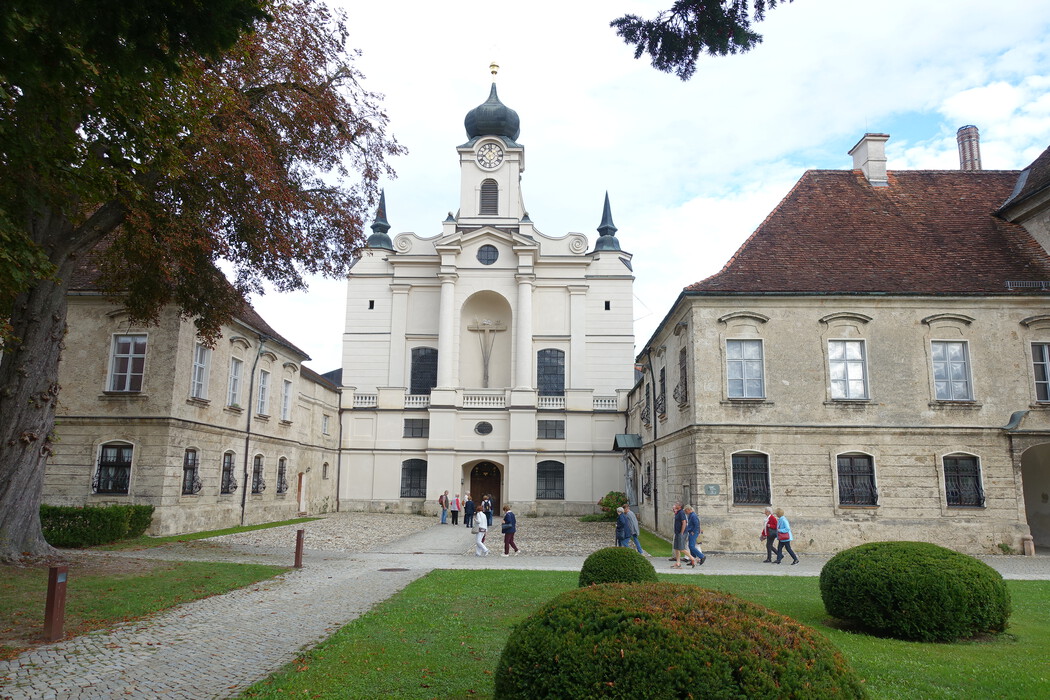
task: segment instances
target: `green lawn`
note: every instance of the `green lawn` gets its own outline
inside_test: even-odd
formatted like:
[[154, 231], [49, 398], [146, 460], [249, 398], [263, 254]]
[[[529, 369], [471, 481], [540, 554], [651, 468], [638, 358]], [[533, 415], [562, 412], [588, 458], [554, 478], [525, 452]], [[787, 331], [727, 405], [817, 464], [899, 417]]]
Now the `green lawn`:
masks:
[[[281, 671], [247, 690], [243, 697], [398, 698], [492, 697], [494, 669], [511, 627], [557, 593], [576, 587], [577, 572], [477, 571], [442, 571], [433, 572], [349, 625]], [[779, 611], [826, 634], [865, 679], [874, 698], [1033, 698], [1050, 696], [1050, 582], [1008, 581], [1014, 608], [1009, 632], [994, 640], [946, 645], [903, 642], [845, 632], [828, 626], [815, 577], [706, 576], [700, 573], [690, 576], [660, 575], [663, 580], [692, 583], [733, 593]]]

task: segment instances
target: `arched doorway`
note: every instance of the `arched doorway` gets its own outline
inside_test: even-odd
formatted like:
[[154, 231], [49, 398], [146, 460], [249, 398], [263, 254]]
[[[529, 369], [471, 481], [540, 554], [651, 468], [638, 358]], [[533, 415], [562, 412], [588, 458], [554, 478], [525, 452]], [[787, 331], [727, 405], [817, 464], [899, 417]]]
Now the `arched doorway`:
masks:
[[469, 492], [479, 508], [485, 494], [489, 494], [492, 501], [494, 519], [498, 520], [501, 504], [501, 496], [502, 478], [499, 466], [486, 460], [475, 465], [470, 473]]
[[1050, 548], [1050, 443], [1043, 443], [1026, 449], [1022, 455], [1022, 480], [1027, 521], [1036, 546], [1040, 549]]

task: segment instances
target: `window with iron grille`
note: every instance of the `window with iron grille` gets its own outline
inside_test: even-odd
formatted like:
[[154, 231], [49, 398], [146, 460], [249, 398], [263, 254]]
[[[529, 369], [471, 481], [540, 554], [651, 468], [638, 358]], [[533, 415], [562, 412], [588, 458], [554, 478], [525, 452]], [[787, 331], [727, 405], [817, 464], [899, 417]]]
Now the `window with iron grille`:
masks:
[[425, 347], [419, 347], [411, 349], [410, 395], [429, 395], [432, 389], [436, 386], [437, 380], [438, 352], [435, 348]]
[[1050, 401], [1050, 344], [1042, 343], [1032, 343], [1032, 349], [1033, 363], [1035, 380], [1036, 400], [1040, 402], [1046, 402]]
[[764, 398], [764, 373], [762, 340], [727, 340], [727, 381], [728, 397], [750, 399]]
[[199, 343], [195, 347], [194, 358], [191, 377], [191, 390], [190, 394], [192, 398], [204, 399], [208, 399], [208, 375], [209, 371], [211, 350]]
[[199, 464], [197, 451], [193, 449], [187, 449], [184, 454], [184, 461], [182, 487], [182, 495], [191, 495], [199, 493], [202, 487], [202, 483], [199, 474]]
[[936, 399], [940, 401], [969, 401], [973, 399], [969, 363], [967, 343], [962, 341], [931, 341], [931, 353]]
[[289, 487], [287, 479], [287, 458], [281, 457], [278, 462], [277, 483], [277, 493], [282, 494], [287, 493]]
[[680, 407], [688, 404], [688, 377], [687, 354], [686, 348], [681, 348], [679, 354], [679, 381], [674, 390], [672, 395]]
[[837, 465], [839, 485], [839, 505], [864, 506], [876, 506], [878, 496], [876, 487], [873, 458], [867, 455], [840, 455], [837, 460]]
[[142, 389], [147, 341], [147, 335], [118, 335], [114, 336], [109, 386], [109, 391], [120, 392], [140, 392]]
[[537, 388], [540, 396], [564, 396], [565, 376], [565, 353], [561, 350], [550, 348], [540, 350], [537, 354]]
[[537, 475], [536, 498], [540, 500], [564, 500], [564, 464], [560, 462], [551, 460], [546, 460], [538, 463], [537, 468]]
[[253, 467], [251, 493], [256, 494], [260, 494], [265, 491], [266, 485], [263, 476], [263, 455], [255, 455], [253, 462]]
[[404, 426], [403, 437], [410, 438], [424, 438], [429, 437], [429, 419], [404, 419]]
[[768, 456], [761, 454], [737, 454], [732, 457], [734, 504], [756, 504], [769, 505], [770, 499]]
[[130, 475], [133, 451], [132, 445], [122, 444], [108, 444], [101, 447], [98, 466], [93, 481], [93, 489], [94, 493], [115, 494], [129, 494]]
[[659, 375], [658, 386], [659, 392], [656, 401], [656, 411], [658, 416], [662, 417], [666, 415], [666, 368], [661, 367]]
[[643, 385], [644, 399], [644, 405], [640, 415], [641, 421], [647, 426], [651, 424], [651, 404], [650, 389], [648, 384]]
[[835, 400], [860, 400], [868, 398], [868, 388], [866, 376], [865, 342], [861, 340], [828, 340], [829, 369], [831, 386], [831, 398]]
[[479, 214], [484, 215], [494, 215], [498, 214], [498, 183], [493, 179], [486, 179], [481, 183], [480, 196], [480, 205]]
[[232, 494], [237, 490], [238, 486], [234, 473], [234, 452], [226, 452], [223, 456], [221, 477], [220, 490], [220, 494]]
[[402, 462], [401, 483], [401, 489], [400, 494], [402, 498], [425, 498], [427, 481], [427, 461], [420, 459], [409, 459]]
[[565, 420], [538, 420], [538, 428], [537, 437], [540, 439], [564, 439], [565, 435], [564, 427], [565, 425]]
[[959, 507], [983, 507], [985, 503], [985, 497], [981, 483], [980, 467], [976, 457], [959, 455], [961, 456], [948, 456], [943, 459], [947, 505]]

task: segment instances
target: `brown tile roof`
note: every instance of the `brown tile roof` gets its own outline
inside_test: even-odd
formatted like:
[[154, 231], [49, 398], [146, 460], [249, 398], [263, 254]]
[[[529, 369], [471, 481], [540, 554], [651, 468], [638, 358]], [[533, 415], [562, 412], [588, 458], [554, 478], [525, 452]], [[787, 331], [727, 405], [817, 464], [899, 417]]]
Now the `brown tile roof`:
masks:
[[1006, 202], [1002, 205], [1004, 209], [1008, 206], [1019, 203], [1043, 190], [1050, 188], [1050, 148], [1047, 148], [1035, 161], [1022, 171], [1021, 176], [1017, 182], [1016, 193]]
[[729, 261], [719, 273], [685, 288], [687, 293], [821, 293], [970, 294], [1009, 293], [1005, 281], [1050, 281], [1050, 258], [1023, 228], [994, 216], [994, 211], [1010, 196], [1019, 173], [1015, 171], [890, 171], [888, 187], [871, 187], [860, 171], [808, 171]]

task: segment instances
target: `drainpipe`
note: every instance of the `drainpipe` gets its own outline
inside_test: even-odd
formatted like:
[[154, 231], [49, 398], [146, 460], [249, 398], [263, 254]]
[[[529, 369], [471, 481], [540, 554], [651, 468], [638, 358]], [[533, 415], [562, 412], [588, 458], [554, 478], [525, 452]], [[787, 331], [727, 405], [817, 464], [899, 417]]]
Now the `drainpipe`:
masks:
[[340, 392], [338, 418], [339, 423], [337, 457], [336, 490], [336, 495], [335, 508], [336, 512], [341, 512], [341, 503], [340, 499], [341, 493], [341, 478], [343, 450], [343, 424], [342, 419], [344, 409], [342, 405], [343, 395], [342, 389], [340, 386]]
[[658, 500], [658, 475], [657, 446], [656, 442], [657, 438], [658, 417], [656, 415], [657, 406], [656, 401], [656, 394], [655, 375], [651, 360], [651, 349], [647, 347], [645, 351], [646, 361], [650, 376], [651, 404], [653, 413], [650, 417], [652, 421], [653, 443], [653, 472], [652, 495], [654, 510], [654, 519], [653, 524], [654, 530], [658, 530], [659, 511]]
[[258, 363], [267, 340], [272, 340], [268, 335], [258, 334], [259, 347], [252, 366], [247, 406], [247, 418], [245, 434], [243, 469], [242, 494], [240, 518], [241, 527], [245, 524], [246, 500], [249, 487], [248, 470], [250, 439], [252, 426], [254, 382]]

